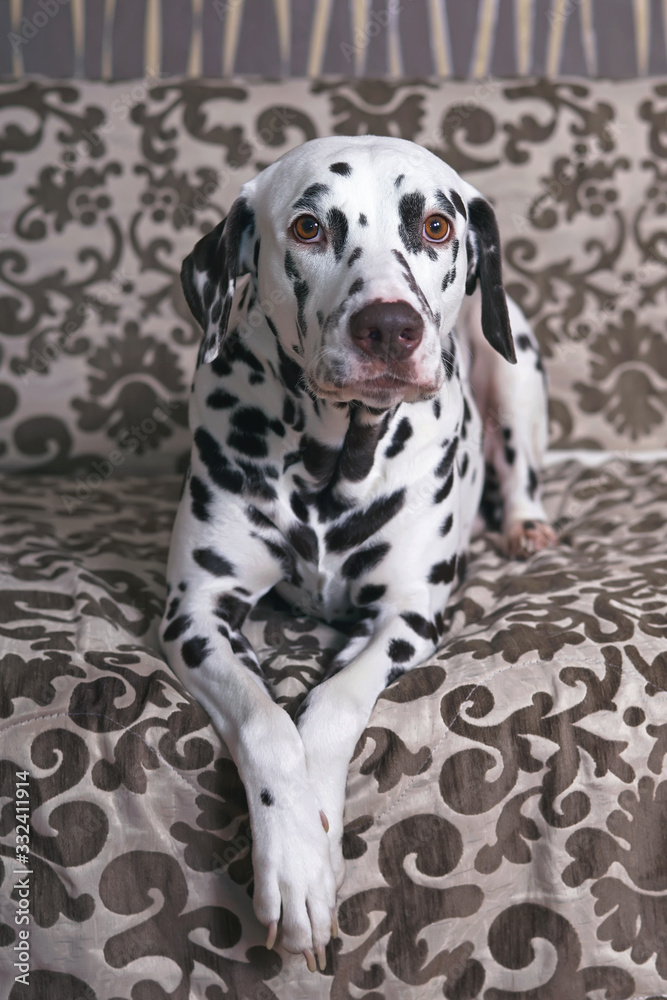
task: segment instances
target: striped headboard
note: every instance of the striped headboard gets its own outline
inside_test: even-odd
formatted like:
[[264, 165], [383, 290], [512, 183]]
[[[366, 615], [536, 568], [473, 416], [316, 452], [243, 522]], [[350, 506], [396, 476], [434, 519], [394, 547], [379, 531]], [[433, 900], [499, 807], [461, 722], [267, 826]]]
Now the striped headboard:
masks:
[[566, 75], [624, 78], [667, 72], [667, 0], [0, 0], [0, 75], [15, 77], [36, 73], [54, 77], [121, 79], [176, 75], [205, 76], [253, 75], [262, 77], [383, 76], [482, 78], [487, 76]]

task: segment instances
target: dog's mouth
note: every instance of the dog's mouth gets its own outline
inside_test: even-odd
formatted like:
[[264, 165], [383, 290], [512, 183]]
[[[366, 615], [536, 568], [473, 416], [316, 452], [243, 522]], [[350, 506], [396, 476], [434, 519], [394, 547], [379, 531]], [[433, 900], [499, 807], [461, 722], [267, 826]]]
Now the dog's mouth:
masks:
[[413, 402], [429, 399], [436, 395], [441, 386], [435, 383], [421, 383], [417, 381], [385, 372], [362, 380], [342, 381], [334, 380], [330, 381], [309, 379], [309, 385], [314, 394], [321, 398], [339, 402], [349, 402], [353, 400], [376, 406], [390, 406], [402, 402]]

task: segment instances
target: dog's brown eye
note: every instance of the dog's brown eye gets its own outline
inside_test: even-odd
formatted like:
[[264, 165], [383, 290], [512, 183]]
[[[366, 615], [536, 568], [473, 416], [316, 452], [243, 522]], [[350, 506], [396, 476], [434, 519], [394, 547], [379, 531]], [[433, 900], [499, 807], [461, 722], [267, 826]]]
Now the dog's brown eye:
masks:
[[442, 242], [448, 235], [450, 226], [446, 218], [440, 215], [432, 215], [425, 220], [423, 232], [426, 239], [432, 242]]
[[301, 241], [310, 242], [314, 241], [320, 233], [320, 225], [317, 219], [311, 215], [305, 215], [298, 218], [293, 224], [293, 231], [296, 237]]

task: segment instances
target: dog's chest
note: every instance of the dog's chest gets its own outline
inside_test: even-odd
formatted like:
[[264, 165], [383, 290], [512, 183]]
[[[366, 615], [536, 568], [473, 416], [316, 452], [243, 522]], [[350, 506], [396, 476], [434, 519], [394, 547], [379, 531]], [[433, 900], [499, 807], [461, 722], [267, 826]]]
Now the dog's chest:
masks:
[[[263, 361], [263, 368], [249, 358], [232, 357], [226, 366], [204, 366], [197, 372], [192, 410], [193, 431], [203, 424], [220, 449], [220, 461], [243, 473], [244, 487], [237, 500], [244, 504], [248, 533], [265, 537], [280, 555], [286, 572], [278, 589], [296, 610], [326, 619], [346, 618], [353, 609], [350, 593], [366, 551], [387, 551], [410, 535], [417, 543], [430, 538], [438, 546], [438, 528], [443, 519], [443, 507], [452, 505], [452, 497], [438, 505], [438, 493], [468, 460], [463, 456], [474, 436], [466, 425], [466, 409], [460, 383], [453, 379], [437, 399], [401, 405], [385, 413], [375, 415], [354, 407], [336, 407], [318, 402], [274, 375], [275, 367]], [[383, 578], [385, 557], [379, 556], [374, 568], [376, 577]], [[459, 465], [446, 456], [456, 454]], [[397, 571], [386, 566], [386, 575]]]

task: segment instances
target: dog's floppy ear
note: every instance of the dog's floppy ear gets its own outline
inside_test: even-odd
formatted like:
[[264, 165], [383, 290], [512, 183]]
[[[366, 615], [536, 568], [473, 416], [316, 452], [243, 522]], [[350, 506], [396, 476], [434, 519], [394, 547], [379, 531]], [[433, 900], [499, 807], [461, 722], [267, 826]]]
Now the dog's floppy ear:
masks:
[[511, 330], [505, 293], [503, 286], [499, 230], [493, 209], [487, 201], [476, 193], [468, 202], [468, 230], [466, 244], [468, 260], [466, 291], [469, 295], [473, 293], [478, 279], [480, 283], [482, 310], [481, 320], [483, 333], [490, 345], [509, 362], [516, 363], [516, 355]]
[[242, 194], [233, 204], [227, 217], [197, 243], [192, 251], [183, 262], [181, 270], [181, 281], [187, 303], [193, 315], [205, 332], [200, 354], [200, 361], [207, 364], [217, 357], [225, 337], [234, 294], [237, 276], [253, 271], [253, 261], [249, 246], [255, 230], [255, 214], [246, 197]]

